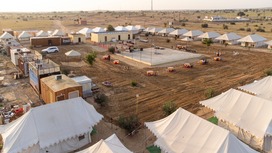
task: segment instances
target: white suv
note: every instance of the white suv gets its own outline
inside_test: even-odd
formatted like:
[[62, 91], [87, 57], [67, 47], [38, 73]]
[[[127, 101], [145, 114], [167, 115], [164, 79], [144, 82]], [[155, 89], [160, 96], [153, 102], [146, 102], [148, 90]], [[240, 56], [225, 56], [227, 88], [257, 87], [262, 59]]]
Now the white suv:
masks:
[[59, 52], [59, 51], [58, 47], [54, 46], [50, 47], [47, 48], [42, 50], [41, 52], [44, 53], [52, 53]]

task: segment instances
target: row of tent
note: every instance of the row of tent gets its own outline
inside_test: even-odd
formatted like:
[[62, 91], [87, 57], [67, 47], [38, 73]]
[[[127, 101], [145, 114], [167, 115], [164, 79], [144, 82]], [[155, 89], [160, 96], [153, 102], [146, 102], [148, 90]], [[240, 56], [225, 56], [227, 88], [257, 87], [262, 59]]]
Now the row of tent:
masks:
[[[198, 152], [209, 153], [255, 153], [257, 152], [244, 143], [246, 143], [254, 148], [270, 152], [272, 149], [272, 110], [271, 112], [272, 104], [272, 75], [263, 79], [238, 88], [242, 90], [257, 95], [255, 96], [238, 90], [232, 89], [213, 98], [199, 102], [203, 105], [215, 111], [215, 115], [219, 120], [219, 126], [205, 120], [181, 108], [180, 108], [167, 117], [157, 121], [144, 123], [148, 128], [157, 138], [154, 144], [160, 147], [163, 151], [171, 153], [181, 152], [200, 153]], [[33, 108], [21, 117], [14, 121], [0, 127], [0, 132], [3, 138], [3, 152], [7, 153], [16, 152], [68, 152], [79, 148], [89, 143], [91, 139], [89, 136], [93, 126], [97, 124], [104, 117], [96, 111], [95, 108], [80, 97], [75, 98]], [[105, 140], [101, 140], [94, 145], [78, 153], [85, 153], [89, 152], [98, 153], [103, 151], [117, 153], [132, 153], [121, 142], [115, 134]]]
[[[35, 32], [35, 37], [45, 37], [54, 36], [52, 37], [57, 36], [65, 36], [66, 34], [62, 31], [58, 29], [54, 30], [53, 32], [49, 31], [48, 32], [41, 30], [36, 33]], [[29, 40], [31, 36], [32, 38], [33, 36], [34, 35], [29, 33], [31, 32], [23, 31], [22, 31], [18, 36], [17, 38], [20, 40]], [[14, 35], [13, 37], [10, 33], [7, 32], [4, 32], [0, 37], [1, 40], [9, 40], [14, 39]]]

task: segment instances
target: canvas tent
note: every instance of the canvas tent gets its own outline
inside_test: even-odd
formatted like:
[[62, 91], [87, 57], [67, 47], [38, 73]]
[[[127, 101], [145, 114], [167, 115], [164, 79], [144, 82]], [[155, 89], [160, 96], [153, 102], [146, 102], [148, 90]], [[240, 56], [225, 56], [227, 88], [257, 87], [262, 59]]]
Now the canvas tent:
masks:
[[268, 45], [268, 49], [272, 49], [272, 40], [268, 41], [264, 43]]
[[140, 31], [143, 31], [145, 28], [144, 27], [140, 25], [136, 25], [135, 28], [136, 28]]
[[23, 31], [18, 37], [19, 40], [30, 40], [31, 35], [29, 33], [25, 31]]
[[172, 32], [176, 30], [172, 28], [165, 28], [158, 32], [158, 33], [163, 35], [163, 36], [167, 35]]
[[267, 39], [257, 34], [252, 34], [254, 35], [249, 35], [238, 40], [238, 42], [241, 42], [241, 46], [246, 47], [261, 47], [265, 45], [266, 45], [265, 42]]
[[82, 55], [78, 52], [74, 50], [72, 50], [67, 52], [64, 54], [68, 57], [78, 57]]
[[213, 32], [208, 32], [204, 33], [197, 37], [202, 38], [202, 40], [205, 39], [210, 39], [214, 41], [214, 42], [217, 41], [219, 41], [214, 39], [220, 36], [220, 34], [216, 32], [211, 31]]
[[148, 30], [148, 32], [153, 34], [157, 33], [163, 29], [163, 28], [154, 27], [154, 28]]
[[253, 83], [239, 87], [237, 88], [239, 89], [253, 94], [259, 97], [267, 99], [272, 101], [272, 76], [268, 76], [260, 80], [256, 81], [253, 82]]
[[86, 27], [77, 32], [84, 35], [85, 35], [86, 38], [90, 38], [91, 37], [92, 29]]
[[234, 89], [227, 90], [228, 91], [210, 99], [199, 102], [205, 106], [215, 111], [215, 115], [219, 120], [219, 125], [229, 130], [240, 139], [251, 146], [255, 148], [264, 150], [270, 152], [272, 151], [272, 121], [271, 123], [272, 116], [272, 112], [271, 110], [272, 106], [272, 102], [268, 100], [245, 93]]
[[46, 32], [42, 30], [36, 33], [36, 37], [48, 37], [49, 36], [48, 32]]
[[124, 27], [127, 29], [127, 30], [132, 32], [132, 34], [136, 34], [139, 33], [139, 29], [138, 29], [134, 26], [129, 25], [129, 26]]
[[183, 34], [183, 36], [185, 36], [193, 39], [193, 40], [202, 34], [203, 34], [203, 32], [199, 30], [192, 30], [190, 31], [189, 31]]
[[90, 132], [92, 131], [92, 127], [98, 123], [102, 118], [103, 116], [97, 112], [93, 106], [89, 104], [84, 100], [79, 97], [77, 98], [60, 101], [56, 103], [44, 105], [30, 109], [28, 112], [16, 120], [6, 125], [0, 126], [0, 132], [3, 138], [3, 147], [2, 151], [6, 153], [15, 153], [19, 152], [30, 153], [47, 153], [45, 152], [54, 153], [58, 153], [69, 152], [77, 149], [87, 144], [91, 141], [89, 137]]
[[13, 40], [14, 38], [10, 33], [6, 32], [4, 32], [0, 37], [0, 39], [6, 41]]
[[154, 144], [158, 146], [164, 151], [170, 153], [182, 153], [180, 152], [189, 153], [256, 153], [256, 151], [252, 149], [248, 146], [239, 140], [232, 134], [228, 131], [220, 127], [197, 116], [181, 108], [179, 108], [173, 113], [167, 117], [157, 121], [151, 122], [146, 122], [145, 124], [148, 128], [157, 138]]
[[235, 45], [233, 44], [237, 44], [240, 42], [236, 41], [242, 37], [240, 36], [235, 33], [227, 33], [225, 34], [224, 34], [216, 38], [215, 39], [219, 40], [222, 44], [226, 44], [224, 43]]
[[156, 28], [154, 27], [146, 27], [148, 28], [144, 29], [145, 32], [149, 32], [150, 30]]
[[104, 29], [100, 27], [97, 27], [91, 30], [96, 33], [106, 32], [106, 30], [104, 30]]
[[122, 26], [117, 26], [116, 28], [115, 26], [115, 31], [127, 31], [129, 30]]
[[57, 29], [50, 35], [55, 36], [65, 36], [65, 33], [58, 29]]
[[125, 147], [115, 134], [113, 134], [105, 140], [101, 140], [92, 146], [88, 148], [78, 152], [76, 153], [133, 153]]
[[169, 33], [169, 35], [180, 36], [181, 36], [187, 32], [189, 31], [185, 29], [177, 29]]
[[82, 85], [82, 89], [83, 95], [84, 98], [88, 97], [92, 95], [92, 85], [93, 87], [92, 82], [92, 80], [86, 76], [79, 76], [77, 77], [73, 77], [72, 79], [76, 82]]

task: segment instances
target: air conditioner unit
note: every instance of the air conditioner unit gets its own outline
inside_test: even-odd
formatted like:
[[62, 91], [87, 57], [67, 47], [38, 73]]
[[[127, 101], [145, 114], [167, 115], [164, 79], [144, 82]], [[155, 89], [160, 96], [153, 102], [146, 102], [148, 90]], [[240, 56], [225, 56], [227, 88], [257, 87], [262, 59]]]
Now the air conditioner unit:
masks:
[[56, 75], [55, 78], [57, 80], [61, 80], [62, 79], [62, 75]]

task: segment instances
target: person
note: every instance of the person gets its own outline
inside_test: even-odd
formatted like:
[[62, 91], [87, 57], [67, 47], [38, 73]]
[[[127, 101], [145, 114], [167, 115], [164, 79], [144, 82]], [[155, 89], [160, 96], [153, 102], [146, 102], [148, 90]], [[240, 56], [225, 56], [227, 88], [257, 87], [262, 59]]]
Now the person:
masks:
[[108, 54], [108, 60], [110, 61], [111, 56]]
[[216, 54], [216, 56], [220, 57], [219, 56], [221, 55], [219, 49]]

